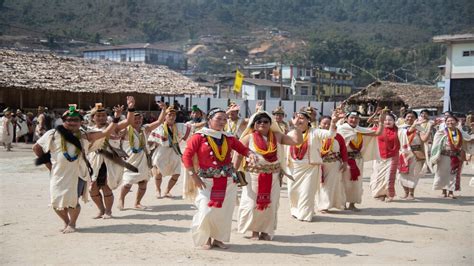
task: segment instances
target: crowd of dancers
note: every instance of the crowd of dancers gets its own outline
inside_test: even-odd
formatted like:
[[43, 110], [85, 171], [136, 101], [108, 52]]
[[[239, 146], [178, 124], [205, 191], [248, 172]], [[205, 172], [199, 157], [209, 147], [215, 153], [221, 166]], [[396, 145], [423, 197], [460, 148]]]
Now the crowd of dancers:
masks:
[[[285, 211], [298, 221], [311, 222], [316, 212], [326, 213], [335, 209], [359, 211], [357, 204], [362, 203], [364, 162], [373, 161], [374, 165], [369, 187], [374, 198], [388, 202], [395, 199], [395, 189], [397, 182], [404, 189], [399, 198], [413, 201], [418, 179], [428, 171], [434, 172], [433, 189], [442, 191], [442, 197], [455, 198], [454, 191], [459, 191], [462, 167], [472, 153], [474, 121], [469, 120], [466, 128], [461, 128], [458, 118], [447, 111], [443, 119], [430, 120], [427, 111], [422, 111], [419, 118], [417, 113], [409, 110], [398, 118], [387, 109], [378, 108], [369, 121], [374, 126], [362, 127], [360, 112], [348, 111], [342, 106], [335, 108], [331, 116], [322, 116], [317, 120], [315, 108], [305, 107], [294, 114], [290, 121], [285, 122], [285, 112], [280, 106], [271, 113], [263, 111], [263, 105], [259, 102], [250, 118], [240, 118], [238, 105], [231, 103], [227, 109], [212, 108], [206, 114], [196, 106], [192, 107], [191, 120], [185, 123], [176, 123], [176, 109], [159, 101], [160, 115], [156, 121], [144, 125], [142, 113], [135, 111], [135, 99], [129, 96], [125, 107], [119, 104], [113, 108], [113, 116], [109, 117], [104, 106], [97, 104], [90, 112], [90, 121], [86, 121], [73, 104], [62, 116], [63, 124], [42, 133], [32, 148], [39, 164], [45, 164], [50, 171], [51, 206], [64, 223], [63, 233], [74, 233], [80, 210], [79, 197], [87, 201], [88, 195], [99, 209], [95, 218], [113, 218], [114, 190], [119, 190], [118, 210], [125, 210], [127, 195], [133, 185], [138, 185], [132, 208], [147, 209], [142, 203], [150, 178], [154, 177], [156, 198], [173, 197], [172, 190], [181, 175], [183, 182], [183, 198], [194, 201], [197, 211], [192, 220], [191, 229], [194, 246], [206, 249], [216, 247], [225, 249], [230, 238], [234, 207], [238, 205], [237, 230], [255, 240], [272, 240], [277, 226], [277, 211]], [[290, 210], [279, 210], [280, 190], [286, 183]], [[162, 179], [170, 177], [166, 187], [162, 192]]]

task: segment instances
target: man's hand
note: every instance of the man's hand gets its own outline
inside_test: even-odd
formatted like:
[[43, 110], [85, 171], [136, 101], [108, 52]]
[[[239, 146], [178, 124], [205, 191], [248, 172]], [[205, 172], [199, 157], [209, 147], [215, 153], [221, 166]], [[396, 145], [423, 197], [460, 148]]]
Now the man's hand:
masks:
[[348, 166], [347, 162], [343, 162], [339, 168], [340, 172], [344, 172], [348, 167]]
[[250, 164], [256, 164], [258, 161], [258, 156], [252, 151], [250, 151], [248, 158]]
[[387, 115], [389, 111], [389, 109], [385, 109], [381, 110], [381, 113], [379, 119], [379, 123], [383, 123], [384, 122]]
[[195, 184], [196, 188], [203, 190], [207, 187], [206, 186], [204, 182], [198, 177], [196, 173], [195, 172], [192, 176], [193, 180]]
[[127, 108], [132, 109], [135, 107], [135, 100], [133, 96], [128, 96], [126, 97], [127, 101]]
[[120, 118], [122, 113], [124, 109], [124, 106], [122, 105], [118, 105], [114, 107], [113, 106], [114, 116], [116, 118]]
[[160, 109], [164, 111], [165, 111], [167, 107], [166, 104], [166, 103], [159, 101], [157, 102], [156, 102]]
[[256, 109], [256, 112], [263, 111], [263, 102], [264, 101], [261, 100], [257, 101], [255, 109]]
[[294, 115], [291, 121], [292, 124], [295, 128], [298, 124], [298, 119], [299, 121], [297, 114], [294, 114]]
[[341, 109], [337, 108], [332, 112], [331, 118], [333, 122], [334, 123], [335, 123], [340, 120], [345, 118], [345, 114], [344, 113]]

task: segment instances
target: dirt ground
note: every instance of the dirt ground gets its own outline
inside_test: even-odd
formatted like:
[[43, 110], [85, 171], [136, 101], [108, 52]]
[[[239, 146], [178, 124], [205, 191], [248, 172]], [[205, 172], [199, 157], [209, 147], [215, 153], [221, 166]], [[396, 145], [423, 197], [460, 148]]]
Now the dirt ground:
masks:
[[[226, 251], [215, 249], [208, 251], [193, 248], [189, 228], [195, 209], [191, 203], [180, 198], [172, 199], [155, 199], [154, 194], [154, 184], [150, 182], [143, 203], [152, 209], [145, 211], [127, 210], [120, 212], [113, 206], [115, 219], [103, 220], [91, 219], [97, 210], [92, 202], [82, 204], [82, 212], [78, 221], [78, 232], [66, 235], [59, 233], [62, 224], [49, 205], [49, 185], [47, 169], [34, 167], [31, 146], [19, 145], [11, 153], [0, 151], [0, 177], [3, 183], [0, 189], [0, 264], [175, 264], [208, 264], [215, 263], [238, 264], [436, 264], [473, 265], [473, 218], [474, 188], [467, 185], [474, 174], [472, 166], [465, 167], [460, 195], [457, 200], [444, 199], [437, 197], [440, 193], [431, 189], [433, 175], [428, 175], [421, 179], [416, 192], [417, 200], [413, 202], [398, 200], [389, 204], [371, 199], [368, 190], [368, 179], [371, 169], [370, 164], [366, 164], [364, 171], [364, 195], [361, 212], [339, 211], [323, 215], [318, 213], [311, 223], [296, 221], [290, 217], [286, 186], [282, 189], [276, 234], [273, 241], [251, 241], [235, 231], [236, 223], [231, 237], [230, 248]], [[131, 207], [138, 187], [133, 187], [127, 198], [126, 207]], [[176, 196], [181, 194], [181, 180], [173, 191]], [[401, 188], [397, 186], [397, 192], [401, 192]]]

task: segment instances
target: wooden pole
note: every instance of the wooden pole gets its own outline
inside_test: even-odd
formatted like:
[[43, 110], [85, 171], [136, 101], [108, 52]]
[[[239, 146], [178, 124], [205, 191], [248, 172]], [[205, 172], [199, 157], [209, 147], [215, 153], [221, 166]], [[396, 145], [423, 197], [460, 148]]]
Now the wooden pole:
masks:
[[20, 90], [20, 109], [23, 109], [23, 90]]
[[151, 109], [151, 100], [150, 97], [151, 99], [151, 94], [148, 94], [148, 110], [150, 113]]

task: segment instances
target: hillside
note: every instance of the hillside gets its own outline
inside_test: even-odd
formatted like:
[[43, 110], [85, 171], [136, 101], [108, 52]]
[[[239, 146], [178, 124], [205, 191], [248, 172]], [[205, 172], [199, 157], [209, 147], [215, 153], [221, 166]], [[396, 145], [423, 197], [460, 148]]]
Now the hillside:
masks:
[[[72, 39], [86, 41], [82, 45], [93, 45], [100, 42], [125, 43], [134, 42], [164, 42], [186, 51], [195, 48], [189, 55], [191, 65], [196, 71], [219, 72], [231, 69], [237, 64], [275, 60], [296, 63], [324, 64], [345, 67], [357, 66], [365, 68], [375, 75], [382, 77], [395, 70], [393, 77], [410, 80], [421, 79], [431, 82], [436, 76], [436, 65], [442, 64], [444, 49], [431, 43], [432, 35], [474, 32], [474, 2], [469, 0], [399, 0], [395, 1], [373, 0], [275, 0], [271, 1], [257, 0], [136, 0], [0, 0], [0, 44], [4, 46], [22, 46], [22, 42], [35, 43], [34, 39], [43, 38], [49, 40], [42, 45], [57, 49], [80, 50], [80, 44], [66, 45], [64, 41]], [[371, 77], [354, 69], [358, 77], [358, 84], [362, 85], [370, 81]]]

